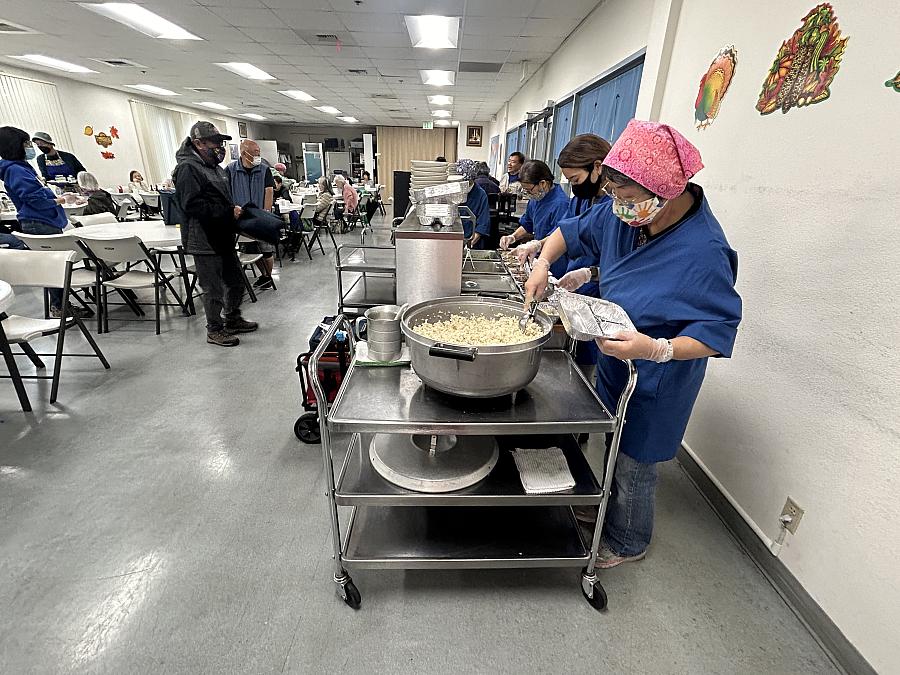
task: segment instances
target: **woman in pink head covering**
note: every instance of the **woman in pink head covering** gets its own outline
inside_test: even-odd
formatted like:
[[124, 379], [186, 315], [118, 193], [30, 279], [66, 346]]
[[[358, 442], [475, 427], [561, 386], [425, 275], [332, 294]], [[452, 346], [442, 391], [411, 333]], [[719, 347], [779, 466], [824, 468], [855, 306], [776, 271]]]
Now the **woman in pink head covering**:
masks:
[[[562, 221], [557, 230], [542, 242], [541, 253], [525, 286], [528, 299], [544, 295], [550, 265], [561, 256], [592, 259], [595, 265], [568, 273], [560, 285], [577, 287], [589, 279], [598, 280], [600, 296], [625, 308], [637, 331], [619, 334], [615, 339], [598, 340], [597, 391], [607, 408], [613, 411], [628, 378], [623, 360], [632, 360], [638, 372], [637, 386], [627, 410], [602, 537], [597, 566], [607, 568], [644, 558], [651, 539], [658, 463], [672, 459], [679, 448], [710, 357], [730, 357], [741, 317], [741, 300], [734, 288], [737, 272], [737, 254], [732, 250], [700, 186], [689, 181], [703, 166], [698, 150], [675, 129], [660, 123], [631, 120], [603, 162], [600, 183], [610, 202], [602, 202], [577, 217]], [[576, 515], [596, 527], [596, 508]]]

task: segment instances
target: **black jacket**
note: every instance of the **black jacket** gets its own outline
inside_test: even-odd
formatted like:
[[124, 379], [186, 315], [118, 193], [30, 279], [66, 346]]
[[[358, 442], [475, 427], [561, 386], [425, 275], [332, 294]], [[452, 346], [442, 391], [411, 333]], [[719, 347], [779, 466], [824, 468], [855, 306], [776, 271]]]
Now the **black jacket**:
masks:
[[186, 138], [176, 154], [177, 164], [172, 176], [175, 184], [175, 199], [184, 216], [181, 226], [182, 243], [188, 254], [225, 254], [234, 251], [237, 231], [228, 175], [220, 166], [210, 166], [202, 160], [193, 147], [190, 138]]
[[91, 215], [105, 213], [110, 213], [114, 215], [118, 215], [118, 206], [109, 193], [103, 190], [99, 190], [90, 194], [84, 210], [83, 215]]
[[[57, 151], [58, 156], [73, 170], [73, 177], [77, 177], [78, 173], [87, 170], [80, 162], [74, 154], [62, 151]], [[46, 166], [46, 155], [40, 153], [36, 159], [39, 170], [45, 180], [50, 179]]]

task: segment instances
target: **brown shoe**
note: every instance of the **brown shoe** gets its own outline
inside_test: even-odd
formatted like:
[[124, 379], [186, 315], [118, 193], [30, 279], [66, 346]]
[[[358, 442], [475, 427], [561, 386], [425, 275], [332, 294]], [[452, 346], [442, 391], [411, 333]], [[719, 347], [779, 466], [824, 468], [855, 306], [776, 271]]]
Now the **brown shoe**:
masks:
[[259, 327], [257, 322], [248, 321], [242, 318], [238, 318], [231, 320], [226, 320], [224, 330], [227, 334], [240, 333], [247, 333], [256, 331]]
[[223, 330], [208, 332], [207, 337], [207, 342], [211, 344], [227, 347], [237, 346], [240, 342], [239, 338]]

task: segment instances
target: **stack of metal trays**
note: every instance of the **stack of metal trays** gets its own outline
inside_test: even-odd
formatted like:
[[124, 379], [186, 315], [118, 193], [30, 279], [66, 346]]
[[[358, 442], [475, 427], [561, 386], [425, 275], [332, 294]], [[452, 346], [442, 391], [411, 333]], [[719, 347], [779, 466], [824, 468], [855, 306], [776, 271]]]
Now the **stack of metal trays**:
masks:
[[558, 313], [569, 336], [577, 340], [586, 341], [594, 339], [614, 339], [618, 333], [626, 331], [635, 331], [635, 327], [625, 310], [616, 304], [602, 299], [568, 292], [558, 288], [553, 295], [552, 304], [558, 308]]

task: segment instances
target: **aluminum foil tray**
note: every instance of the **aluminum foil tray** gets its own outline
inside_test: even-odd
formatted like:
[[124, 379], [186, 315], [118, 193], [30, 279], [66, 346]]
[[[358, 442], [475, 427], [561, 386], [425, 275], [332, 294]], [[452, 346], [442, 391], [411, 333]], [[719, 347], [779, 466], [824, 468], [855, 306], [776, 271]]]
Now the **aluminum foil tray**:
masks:
[[627, 314], [620, 306], [605, 300], [557, 289], [553, 297], [553, 302], [558, 308], [559, 314], [567, 333], [576, 340], [585, 341], [596, 339], [613, 339], [616, 334], [623, 331], [634, 331], [635, 327]]

